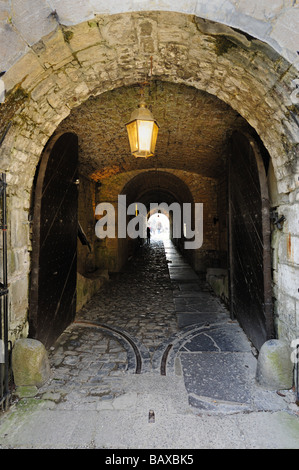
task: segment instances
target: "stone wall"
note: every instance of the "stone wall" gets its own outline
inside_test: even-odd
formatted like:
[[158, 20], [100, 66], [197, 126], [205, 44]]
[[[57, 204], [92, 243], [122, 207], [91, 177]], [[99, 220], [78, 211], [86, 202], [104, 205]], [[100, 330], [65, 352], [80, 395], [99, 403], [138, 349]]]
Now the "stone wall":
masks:
[[271, 228], [272, 268], [274, 308], [274, 316], [276, 329], [278, 337], [286, 339], [289, 345], [293, 339], [299, 337], [299, 288], [298, 284], [299, 274], [299, 190], [296, 189], [288, 194], [283, 195], [279, 194], [277, 187], [277, 181], [273, 169], [271, 161], [268, 172], [268, 181], [270, 201], [272, 216], [279, 220], [282, 216], [286, 219], [279, 224], [275, 223], [275, 219], [272, 219]]
[[78, 213], [78, 221], [86, 238], [86, 242], [82, 243], [78, 236], [77, 261], [77, 297], [76, 301], [78, 310], [88, 301], [105, 282], [109, 277], [108, 272], [98, 260], [97, 245], [97, 238], [95, 235], [95, 213], [97, 186], [95, 182], [80, 175], [79, 182]]
[[60, 1], [54, 0], [50, 2], [43, 0], [24, 0], [13, 5], [9, 2], [2, 2], [0, 9], [0, 19], [1, 31], [0, 42], [4, 45], [5, 53], [1, 55], [1, 70], [7, 70], [12, 65], [26, 52], [27, 48], [37, 43], [39, 39], [55, 30], [58, 24], [69, 26], [89, 20], [93, 20], [95, 15], [107, 15], [137, 11], [170, 11], [194, 15], [215, 22], [219, 22], [245, 32], [269, 44], [289, 61], [294, 62], [297, 58], [296, 52], [298, 48], [299, 38], [298, 27], [299, 15], [298, 2], [294, 0], [253, 0], [249, 2], [245, 0], [212, 0], [208, 2], [204, 0], [187, 0], [183, 2], [179, 0], [141, 0], [129, 0], [125, 2], [121, 0], [110, 2], [99, 0], [87, 0], [74, 3], [69, 0]]
[[275, 310], [278, 333], [279, 337], [287, 337], [290, 341], [299, 336], [299, 287], [298, 283], [299, 275], [299, 235], [298, 231], [299, 217], [299, 199], [297, 194], [297, 200], [291, 204], [287, 202], [280, 205], [277, 209], [279, 216], [284, 216], [286, 220], [283, 224], [282, 229], [278, 229], [276, 225], [273, 230], [272, 245], [274, 253], [273, 265], [274, 279], [274, 294], [276, 299]]
[[97, 268], [96, 263], [94, 246], [96, 241], [94, 226], [95, 228], [95, 207], [96, 203], [95, 199], [96, 187], [96, 183], [86, 178], [82, 175], [80, 175], [79, 180], [78, 214], [78, 220], [87, 239], [90, 245], [90, 247], [81, 243], [78, 238], [77, 261], [77, 270], [83, 275], [94, 272]]
[[[176, 83], [184, 83], [206, 91], [218, 97], [239, 112], [257, 132], [271, 155], [280, 193], [287, 193], [295, 189], [297, 183], [293, 171], [297, 155], [298, 127], [292, 116], [294, 106], [291, 99], [293, 81], [297, 76], [297, 70], [272, 50], [255, 40], [248, 41], [244, 35], [214, 26], [212, 32], [206, 32], [206, 22], [193, 17], [174, 14], [164, 14], [160, 13], [138, 14], [97, 17], [92, 23], [85, 23], [65, 29], [59, 29], [43, 39], [35, 50], [22, 57], [4, 76], [7, 93], [1, 128], [4, 132], [12, 107], [14, 111], [14, 126], [9, 131], [3, 146], [1, 167], [14, 174], [13, 182], [22, 186], [28, 185], [28, 172], [34, 168], [43, 147], [58, 125], [72, 110], [92, 95], [97, 95], [111, 89], [138, 81], [144, 70], [144, 55], [142, 39], [152, 42], [153, 70], [155, 77]], [[24, 165], [27, 169], [26, 174], [16, 171]], [[150, 29], [143, 30], [144, 25], [150, 25]], [[118, 31], [123, 31], [123, 37], [119, 36]], [[28, 159], [32, 167], [28, 169]], [[11, 165], [12, 157], [15, 163]]]

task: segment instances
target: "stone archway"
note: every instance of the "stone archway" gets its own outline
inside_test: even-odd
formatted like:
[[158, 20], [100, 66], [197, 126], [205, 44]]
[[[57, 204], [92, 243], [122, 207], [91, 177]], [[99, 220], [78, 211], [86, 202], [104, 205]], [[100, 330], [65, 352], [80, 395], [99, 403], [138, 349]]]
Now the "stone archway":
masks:
[[[265, 43], [222, 24], [213, 23], [193, 15], [154, 11], [95, 16], [92, 20], [76, 25], [62, 26], [42, 39], [4, 75], [7, 94], [1, 117], [1, 132], [8, 130], [1, 148], [2, 168], [7, 170], [10, 195], [10, 210], [18, 230], [18, 245], [12, 236], [10, 250], [12, 254], [30, 249], [29, 230], [26, 224], [30, 202], [30, 196], [35, 170], [45, 144], [62, 121], [84, 102], [109, 90], [138, 83], [144, 77], [149, 57], [153, 57], [153, 77], [161, 81], [189, 86], [215, 96], [241, 115], [257, 132], [271, 156], [278, 195], [277, 208], [283, 210], [287, 217], [296, 211], [298, 139], [297, 135], [296, 112], [290, 99], [297, 72], [294, 66]], [[17, 321], [19, 312], [26, 310], [27, 296], [25, 286], [29, 270], [28, 264], [22, 268], [12, 269], [11, 282], [16, 289], [23, 282], [22, 299], [12, 305], [12, 317]], [[281, 302], [285, 302], [288, 292], [283, 279], [291, 275], [294, 266], [288, 253], [281, 264], [276, 264], [276, 290]], [[282, 250], [289, 235], [284, 232], [276, 237], [275, 251]], [[284, 335], [291, 335], [286, 319], [283, 328]], [[296, 237], [296, 230], [290, 223], [289, 230], [291, 237]], [[292, 294], [292, 303], [296, 300], [294, 280]], [[13, 124], [7, 129], [9, 120]], [[127, 170], [124, 166], [119, 173]], [[107, 172], [114, 170], [108, 167]]]
[[[296, 69], [275, 52], [256, 39], [251, 40], [223, 25], [217, 26], [192, 15], [147, 12], [97, 17], [94, 21], [59, 29], [41, 41], [38, 47], [4, 75], [7, 93], [7, 112], [3, 116], [3, 127], [12, 116], [16, 128], [22, 128], [21, 136], [11, 129], [6, 138], [5, 154], [11, 145], [15, 153], [22, 149], [24, 164], [28, 154], [38, 156], [57, 126], [71, 111], [89, 98], [121, 86], [140, 82], [148, 69], [149, 55], [153, 56], [153, 76], [161, 80], [189, 85], [214, 95], [237, 111], [255, 129], [270, 153], [281, 190], [294, 187], [290, 172], [282, 177], [278, 168], [286, 163], [287, 159], [295, 157], [296, 125], [289, 113], [290, 99], [293, 89], [292, 81], [297, 75]], [[151, 42], [153, 50], [149, 53], [143, 50], [145, 41]], [[280, 136], [285, 134], [287, 138], [282, 144]], [[123, 37], [114, 35], [122, 29]]]
[[[127, 195], [127, 204], [137, 201], [143, 203], [150, 214], [151, 204], [156, 205], [165, 209], [170, 221], [170, 237], [184, 252], [183, 233], [183, 224], [182, 215], [183, 203], [191, 205], [192, 228], [194, 225], [194, 197], [185, 181], [180, 177], [170, 172], [160, 170], [150, 170], [146, 172], [142, 172], [130, 180], [122, 189], [122, 193]], [[173, 225], [176, 221], [174, 219], [178, 210], [180, 219], [176, 222], [181, 226], [177, 228], [181, 235], [179, 238], [173, 229]], [[196, 256], [193, 252], [190, 260], [195, 260]]]

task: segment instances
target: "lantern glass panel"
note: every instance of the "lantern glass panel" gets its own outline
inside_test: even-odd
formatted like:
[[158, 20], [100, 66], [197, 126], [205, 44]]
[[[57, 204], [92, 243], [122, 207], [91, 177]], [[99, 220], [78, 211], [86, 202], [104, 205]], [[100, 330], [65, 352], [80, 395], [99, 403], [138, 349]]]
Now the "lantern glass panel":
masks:
[[139, 120], [137, 121], [138, 131], [138, 136], [139, 150], [142, 154], [144, 152], [149, 154], [151, 150], [152, 134], [154, 121], [149, 121]]
[[137, 123], [136, 121], [132, 121], [132, 122], [126, 125], [127, 129], [128, 135], [131, 151], [132, 153], [137, 151], [138, 149], [138, 144], [137, 127]]
[[151, 148], [151, 153], [154, 153], [156, 145], [158, 133], [158, 129], [159, 129], [158, 125], [154, 122], [152, 137]]

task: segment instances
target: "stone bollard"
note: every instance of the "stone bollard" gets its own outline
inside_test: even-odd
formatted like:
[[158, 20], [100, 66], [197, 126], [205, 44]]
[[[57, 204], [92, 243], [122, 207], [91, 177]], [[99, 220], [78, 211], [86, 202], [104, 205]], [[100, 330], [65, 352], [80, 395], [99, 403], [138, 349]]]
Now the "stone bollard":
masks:
[[260, 349], [257, 366], [256, 377], [257, 383], [267, 390], [287, 390], [293, 387], [293, 365], [290, 354], [290, 349], [285, 341], [273, 339], [265, 342]]
[[47, 381], [50, 376], [50, 366], [46, 350], [43, 344], [39, 341], [34, 339], [24, 338], [16, 341], [12, 351], [12, 367], [14, 378], [14, 382], [17, 387], [31, 386], [34, 387], [40, 387]]

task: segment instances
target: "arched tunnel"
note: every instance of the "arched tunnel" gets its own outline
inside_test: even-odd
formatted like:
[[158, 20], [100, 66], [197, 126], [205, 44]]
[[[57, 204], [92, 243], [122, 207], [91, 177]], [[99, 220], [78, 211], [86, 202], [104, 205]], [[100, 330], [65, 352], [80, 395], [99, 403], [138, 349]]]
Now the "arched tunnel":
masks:
[[[9, 295], [6, 312], [6, 343], [12, 344], [24, 337], [40, 341], [52, 356], [59, 381], [82, 389], [90, 397], [109, 396], [109, 390], [93, 390], [107, 378], [119, 378], [125, 371], [141, 375], [145, 372], [176, 378], [184, 376], [191, 403], [208, 410], [215, 405], [199, 398], [211, 392], [205, 386], [205, 373], [210, 387], [221, 383], [220, 377], [235, 377], [242, 392], [229, 403], [248, 404], [252, 399], [243, 388], [244, 368], [253, 373], [252, 351], [257, 358], [263, 344], [275, 338], [290, 343], [298, 329], [297, 243], [298, 179], [298, 105], [292, 93], [297, 75], [294, 52], [254, 30], [260, 24], [255, 17], [253, 30], [243, 27], [243, 12], [236, 27], [219, 19], [215, 11], [215, 21], [187, 11], [153, 11], [151, 3], [149, 11], [138, 10], [97, 13], [64, 23], [52, 12], [45, 20], [45, 28], [8, 62], [7, 70], [0, 76], [6, 93], [1, 103], [0, 126], [1, 169], [6, 178], [2, 183], [0, 196], [7, 190], [7, 248], [5, 252], [9, 282], [4, 295]], [[131, 154], [126, 125], [142, 96], [159, 125], [155, 154], [146, 159]], [[151, 215], [160, 211], [169, 218], [169, 239], [147, 241], [128, 234], [127, 227], [138, 212], [138, 204], [145, 206], [147, 225]], [[112, 209], [114, 236], [98, 236], [96, 226]], [[230, 401], [233, 383], [225, 382], [226, 390], [207, 398]], [[4, 28], [12, 34], [18, 28], [8, 17]], [[106, 213], [99, 213], [99, 207], [107, 207]], [[72, 382], [77, 372], [81, 380]], [[242, 361], [235, 363], [235, 352]]]
[[[261, 201], [268, 200], [266, 179], [269, 163], [267, 151], [249, 124], [229, 106], [210, 94], [187, 86], [155, 81], [148, 86], [147, 97], [161, 127], [155, 155], [147, 159], [130, 156], [124, 124], [132, 109], [136, 106], [138, 87], [134, 86], [119, 88], [88, 100], [74, 110], [59, 126], [46, 146], [36, 174], [36, 183], [32, 209], [34, 213], [31, 293], [29, 315], [32, 335], [49, 345], [71, 320], [78, 307], [80, 284], [104, 270], [111, 274], [122, 270], [130, 257], [134, 255], [138, 240], [120, 232], [120, 214], [124, 211], [125, 223], [128, 224], [127, 208], [138, 203], [143, 204], [149, 214], [153, 204], [164, 205], [171, 222], [171, 240], [197, 273], [205, 279], [208, 271], [220, 274], [223, 284], [222, 300], [239, 316], [256, 348], [273, 335], [273, 318], [270, 310], [265, 313], [263, 305], [271, 300], [268, 228], [265, 224], [263, 214], [270, 209]], [[95, 229], [97, 218], [97, 204], [110, 203], [115, 215], [113, 236], [97, 237]], [[187, 208], [190, 212], [190, 232], [201, 223], [202, 242], [187, 249], [185, 219]], [[77, 221], [85, 238], [85, 243], [76, 245], [76, 227]], [[247, 245], [238, 247], [239, 230], [247, 230]], [[248, 314], [248, 296], [255, 300], [252, 314]], [[176, 214], [176, 230], [173, 229], [175, 206], [179, 211], [179, 220]], [[195, 208], [200, 204], [202, 208], [201, 222]], [[67, 264], [66, 251], [73, 245]], [[80, 280], [76, 282], [76, 259]], [[234, 244], [235, 254], [229, 249], [229, 242]], [[67, 265], [64, 270], [55, 268], [59, 265]], [[229, 283], [229, 274], [235, 269], [235, 280], [231, 274]], [[122, 197], [124, 207], [118, 203]]]

